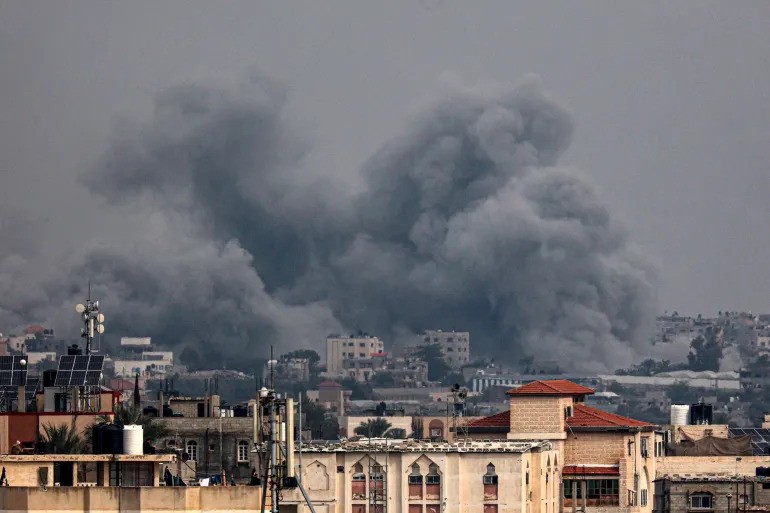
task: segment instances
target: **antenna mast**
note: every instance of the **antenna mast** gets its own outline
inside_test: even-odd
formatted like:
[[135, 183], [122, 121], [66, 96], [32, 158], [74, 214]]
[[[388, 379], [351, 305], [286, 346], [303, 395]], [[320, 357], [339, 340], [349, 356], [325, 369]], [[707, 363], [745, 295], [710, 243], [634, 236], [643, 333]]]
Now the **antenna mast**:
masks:
[[100, 310], [98, 300], [92, 302], [91, 295], [91, 285], [89, 279], [88, 290], [88, 297], [85, 304], [77, 304], [75, 308], [76, 312], [80, 314], [85, 327], [81, 329], [81, 337], [85, 339], [86, 343], [85, 352], [86, 355], [91, 354], [93, 345], [94, 333], [103, 334], [105, 330], [104, 324], [105, 318], [104, 314]]

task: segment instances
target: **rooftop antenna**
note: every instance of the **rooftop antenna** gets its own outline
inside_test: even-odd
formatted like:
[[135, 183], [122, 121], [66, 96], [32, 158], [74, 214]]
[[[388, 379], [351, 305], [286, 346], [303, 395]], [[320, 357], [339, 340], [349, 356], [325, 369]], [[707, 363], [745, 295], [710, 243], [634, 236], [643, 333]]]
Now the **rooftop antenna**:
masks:
[[75, 308], [76, 312], [81, 315], [85, 327], [81, 329], [81, 337], [85, 339], [86, 343], [85, 353], [87, 355], [91, 354], [93, 345], [94, 333], [103, 334], [105, 330], [104, 324], [105, 318], [104, 314], [99, 310], [99, 300], [93, 301], [91, 298], [91, 283], [89, 279], [88, 284], [88, 296], [85, 304], [78, 303]]

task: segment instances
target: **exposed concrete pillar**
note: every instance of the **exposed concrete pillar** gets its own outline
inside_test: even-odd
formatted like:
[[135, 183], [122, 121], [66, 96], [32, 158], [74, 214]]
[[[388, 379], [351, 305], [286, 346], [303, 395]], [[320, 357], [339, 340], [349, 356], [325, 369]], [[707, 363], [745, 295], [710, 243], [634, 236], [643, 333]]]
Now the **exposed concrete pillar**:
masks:
[[587, 511], [587, 481], [582, 479], [581, 483], [582, 495], [582, 508], [584, 512]]
[[572, 497], [572, 513], [576, 513], [577, 507], [577, 490], [578, 484], [576, 480], [572, 480], [571, 482], [571, 486], [572, 490], [571, 489]]

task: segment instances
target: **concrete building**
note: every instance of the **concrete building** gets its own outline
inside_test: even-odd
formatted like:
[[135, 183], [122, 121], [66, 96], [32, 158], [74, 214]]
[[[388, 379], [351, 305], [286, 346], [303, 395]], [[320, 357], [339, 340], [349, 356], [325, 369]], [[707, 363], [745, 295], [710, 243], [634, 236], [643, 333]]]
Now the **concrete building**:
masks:
[[331, 377], [343, 377], [345, 368], [344, 364], [345, 360], [366, 360], [371, 358], [373, 354], [378, 354], [384, 352], [384, 346], [382, 341], [377, 337], [365, 335], [357, 336], [353, 335], [349, 336], [331, 335], [326, 338], [326, 361], [327, 369], [326, 373]]
[[[8, 487], [53, 487], [92, 486], [104, 487], [121, 486], [158, 486], [163, 472], [163, 465], [171, 465], [177, 458], [170, 454], [147, 455], [77, 454], [15, 455], [2, 454], [0, 458], [0, 467], [4, 468]], [[3, 508], [7, 508], [7, 503], [0, 501]]]
[[256, 453], [251, 452], [253, 447], [254, 425], [253, 417], [171, 417], [162, 419], [169, 429], [170, 436], [158, 440], [156, 444], [159, 449], [179, 451], [188, 455], [190, 460], [196, 463], [197, 477], [202, 478], [221, 473], [223, 469], [228, 477], [232, 476], [240, 484], [247, 482], [256, 463]]
[[657, 433], [655, 425], [613, 414], [585, 405], [585, 397], [594, 393], [591, 389], [566, 380], [533, 381], [509, 392], [509, 410], [468, 423], [466, 429], [470, 437], [478, 439], [548, 440], [557, 452], [562, 470], [561, 484], [563, 492], [560, 507], [566, 510], [599, 511], [650, 512], [652, 508], [651, 493], [656, 473], [656, 456], [662, 454], [663, 442], [662, 433]]
[[466, 364], [470, 363], [470, 336], [469, 332], [462, 332], [435, 330], [426, 330], [424, 333], [418, 336], [418, 345], [422, 346], [429, 345], [438, 345], [440, 348], [445, 361], [451, 368], [456, 369]]
[[716, 513], [737, 513], [749, 511], [770, 511], [770, 478], [762, 476], [736, 476], [694, 474], [686, 475], [665, 476], [655, 481], [654, 513], [686, 513], [696, 511], [706, 511]]
[[383, 419], [391, 425], [391, 429], [399, 429], [404, 431], [407, 437], [412, 433], [412, 416], [386, 416], [382, 417], [372, 416], [342, 416], [338, 417], [338, 421], [340, 428], [340, 436], [345, 437], [349, 437], [356, 436], [355, 429], [361, 425], [366, 423], [371, 420], [379, 419]]
[[[370, 442], [345, 442], [333, 444], [303, 444], [302, 480], [318, 513], [373, 513], [383, 511], [390, 513], [555, 513], [558, 509], [559, 476], [557, 454], [547, 442], [498, 441], [487, 443], [474, 441], [450, 443], [376, 439]], [[290, 507], [294, 505], [303, 513], [308, 511], [298, 490], [283, 492], [283, 502]]]

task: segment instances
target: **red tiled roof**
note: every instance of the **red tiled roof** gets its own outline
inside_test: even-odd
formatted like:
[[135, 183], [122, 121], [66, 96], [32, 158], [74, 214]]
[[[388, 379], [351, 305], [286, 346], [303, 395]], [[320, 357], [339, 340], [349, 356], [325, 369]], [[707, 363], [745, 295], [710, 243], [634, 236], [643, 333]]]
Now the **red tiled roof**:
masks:
[[39, 325], [29, 325], [25, 330], [25, 334], [32, 334], [42, 332], [44, 331], [44, 327]]
[[334, 381], [328, 380], [320, 383], [319, 383], [318, 387], [321, 388], [321, 387], [328, 388], [333, 387], [342, 388], [342, 386], [338, 383]]
[[[641, 421], [621, 416], [607, 412], [581, 404], [575, 404], [573, 407], [573, 415], [566, 420], [567, 424], [569, 428], [624, 428], [647, 427], [654, 427], [654, 425]], [[497, 414], [472, 421], [465, 425], [469, 428], [493, 428], [506, 427], [510, 426], [510, 409]]]
[[573, 407], [573, 415], [566, 420], [568, 427], [573, 428], [591, 427], [598, 428], [627, 427], [654, 427], [654, 425], [649, 423], [621, 416], [581, 404], [575, 404]]
[[574, 465], [565, 465], [563, 469], [562, 474], [566, 476], [569, 475], [619, 475], [619, 466], [608, 465], [596, 466]]
[[481, 428], [494, 427], [510, 427], [510, 409], [497, 414], [479, 419], [474, 420], [466, 424], [467, 427]]
[[593, 394], [595, 390], [583, 386], [568, 380], [537, 380], [529, 383], [520, 387], [511, 389], [506, 392], [509, 395], [545, 395], [549, 396], [560, 395], [565, 395], [569, 396]]

